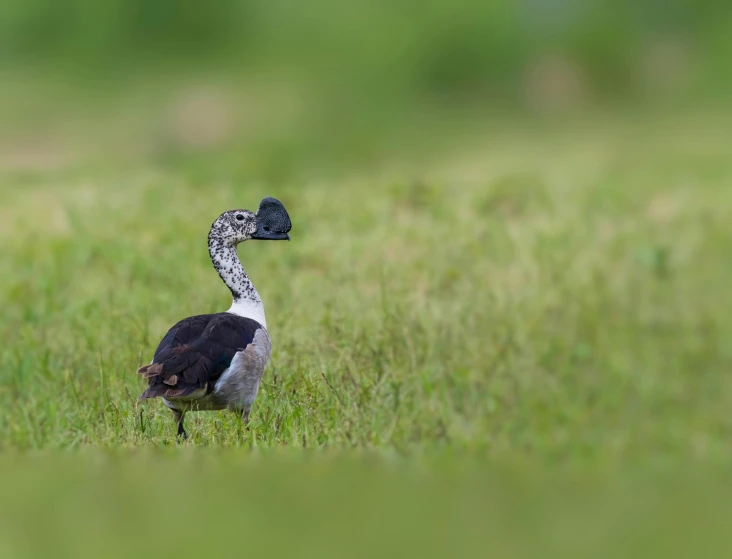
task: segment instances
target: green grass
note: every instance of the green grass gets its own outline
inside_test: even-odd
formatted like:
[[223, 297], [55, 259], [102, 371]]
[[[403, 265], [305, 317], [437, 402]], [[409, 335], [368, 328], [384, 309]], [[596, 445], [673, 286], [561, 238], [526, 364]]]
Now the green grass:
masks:
[[[653, 474], [588, 485], [588, 503], [517, 480], [494, 464], [531, 464], [534, 471], [560, 464], [584, 473], [632, 471], [632, 464], [725, 466], [732, 457], [732, 321], [731, 317], [732, 153], [725, 122], [704, 119], [651, 124], [642, 121], [494, 133], [408, 166], [397, 152], [375, 172], [353, 166], [336, 175], [294, 174], [262, 182], [243, 153], [214, 153], [154, 162], [80, 164], [65, 170], [4, 171], [0, 176], [0, 302], [0, 449], [4, 450], [2, 500], [8, 504], [0, 554], [16, 557], [48, 548], [18, 536], [24, 528], [75, 518], [90, 522], [90, 538], [73, 522], [50, 533], [69, 556], [74, 546], [93, 557], [111, 540], [119, 557], [137, 547], [113, 532], [123, 516], [145, 550], [194, 550], [206, 546], [186, 532], [176, 541], [176, 530], [189, 528], [168, 506], [180, 496], [181, 506], [221, 511], [233, 531], [241, 524], [261, 531], [256, 547], [266, 553], [292, 553], [300, 542], [329, 541], [335, 550], [348, 545], [350, 533], [326, 528], [349, 522], [334, 511], [345, 495], [363, 529], [379, 533], [387, 519], [417, 518], [411, 530], [386, 529], [386, 542], [417, 538], [412, 549], [437, 554], [467, 550], [495, 534], [502, 556], [525, 556], [529, 549], [558, 550], [578, 533], [590, 533], [578, 551], [593, 549], [593, 533], [631, 534], [645, 516], [661, 515], [651, 539], [665, 551], [662, 535], [695, 518], [670, 514], [667, 487], [656, 492], [642, 484]], [[135, 372], [151, 355], [167, 328], [184, 316], [228, 309], [228, 293], [207, 260], [206, 237], [211, 222], [225, 209], [256, 206], [266, 194], [281, 198], [293, 218], [292, 243], [244, 243], [238, 252], [265, 302], [274, 351], [246, 432], [227, 412], [191, 414], [186, 418], [190, 441], [176, 449], [174, 423], [162, 402], [136, 400], [144, 385]], [[622, 511], [633, 504], [634, 483], [644, 487], [650, 503], [642, 516], [627, 518]], [[113, 454], [63, 457], [53, 451], [93, 446], [113, 450]], [[360, 451], [396, 459], [398, 474], [377, 461], [372, 472]], [[311, 461], [275, 460], [282, 448], [306, 449]], [[414, 463], [415, 456], [442, 456], [447, 465]], [[141, 447], [161, 450], [120, 458], [119, 450]], [[112, 509], [94, 521], [93, 502], [107, 502]], [[543, 534], [534, 542], [519, 542], [525, 530]], [[167, 535], [146, 528], [143, 520], [152, 519]], [[642, 543], [622, 549], [648, 556]], [[232, 447], [224, 454], [201, 447]], [[629, 497], [611, 499], [612, 487]], [[407, 484], [423, 468], [427, 477]], [[308, 516], [323, 513], [322, 526]]]
[[600, 478], [586, 475], [548, 475], [515, 464], [511, 469], [448, 456], [424, 462], [359, 455], [305, 454], [272, 455], [185, 449], [176, 453], [54, 455], [51, 475], [46, 455], [0, 458], [0, 472], [14, 472], [12, 481], [4, 475], [0, 484], [0, 554], [4, 557], [154, 557], [246, 554], [273, 557], [446, 557], [494, 556], [499, 557], [726, 557], [732, 548], [728, 535], [730, 491], [725, 470], [680, 478], [672, 473], [644, 468], [628, 470], [623, 477]]
[[425, 162], [418, 173], [402, 170], [377, 175], [264, 184], [238, 174], [231, 160], [215, 156], [129, 169], [86, 167], [64, 172], [9, 173], [2, 177], [2, 386], [0, 394], [0, 444], [4, 448], [39, 449], [173, 444], [174, 429], [162, 403], [136, 401], [144, 385], [134, 371], [149, 358], [166, 329], [185, 315], [228, 309], [229, 294], [212, 269], [206, 249], [207, 227], [224, 209], [255, 206], [265, 194], [280, 197], [289, 209], [294, 223], [291, 243], [244, 243], [239, 254], [265, 301], [275, 351], [252, 415], [251, 431], [243, 435], [228, 413], [193, 414], [189, 419], [192, 445], [418, 449], [444, 446], [549, 459], [615, 460], [648, 454], [729, 456], [730, 419], [729, 270], [730, 150], [710, 132], [691, 141], [680, 130], [651, 133], [639, 126], [631, 130], [506, 135], [505, 145], [490, 141], [457, 158]]

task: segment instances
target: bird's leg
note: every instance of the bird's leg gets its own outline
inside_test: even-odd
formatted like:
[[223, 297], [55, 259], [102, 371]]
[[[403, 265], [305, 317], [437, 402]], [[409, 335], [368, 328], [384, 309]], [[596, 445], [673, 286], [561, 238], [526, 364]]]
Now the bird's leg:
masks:
[[243, 428], [248, 431], [249, 429], [248, 425], [250, 412], [251, 410], [243, 409], [245, 410], [233, 410], [236, 415], [237, 415], [238, 419], [237, 439], [240, 444], [242, 442]]
[[173, 414], [175, 420], [177, 424], [177, 437], [179, 441], [185, 441], [188, 437], [183, 424], [185, 413], [185, 411], [181, 412], [176, 410], [171, 410]]

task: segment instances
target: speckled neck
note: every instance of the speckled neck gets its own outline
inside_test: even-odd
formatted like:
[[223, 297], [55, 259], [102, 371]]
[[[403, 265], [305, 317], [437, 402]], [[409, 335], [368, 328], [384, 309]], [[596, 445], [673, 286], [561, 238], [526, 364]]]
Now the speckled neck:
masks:
[[216, 231], [212, 231], [209, 235], [209, 251], [212, 262], [220, 277], [232, 293], [233, 301], [229, 312], [255, 319], [266, 327], [263, 304], [257, 291], [240, 262], [235, 245], [216, 235]]

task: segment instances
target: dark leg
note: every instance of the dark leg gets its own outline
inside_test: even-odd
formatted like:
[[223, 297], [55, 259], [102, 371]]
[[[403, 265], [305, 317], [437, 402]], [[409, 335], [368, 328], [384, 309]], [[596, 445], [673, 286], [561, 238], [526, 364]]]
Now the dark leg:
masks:
[[173, 414], [175, 420], [177, 424], [177, 436], [179, 441], [185, 441], [188, 437], [183, 425], [184, 418], [185, 412], [180, 412], [176, 410], [171, 410]]
[[237, 439], [240, 444], [242, 441], [243, 432], [242, 425], [245, 430], [249, 430], [248, 424], [249, 420], [250, 410], [239, 410], [235, 409], [231, 411], [233, 411], [238, 417], [240, 421], [238, 426], [237, 433]]

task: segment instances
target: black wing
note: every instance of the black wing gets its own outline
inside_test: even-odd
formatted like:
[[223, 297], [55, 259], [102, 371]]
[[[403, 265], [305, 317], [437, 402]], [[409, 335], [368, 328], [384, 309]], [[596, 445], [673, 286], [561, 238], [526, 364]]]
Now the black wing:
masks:
[[149, 388], [141, 395], [141, 399], [161, 396], [172, 398], [184, 397], [202, 388], [206, 388], [207, 393], [213, 390], [216, 381], [229, 366], [235, 354], [244, 349], [252, 342], [256, 333], [262, 326], [254, 320], [227, 313], [220, 313], [211, 315], [201, 315], [182, 320], [169, 331], [158, 346], [152, 364], [139, 368], [138, 373], [149, 379]]
[[216, 314], [206, 314], [194, 316], [181, 320], [170, 329], [159, 344], [154, 354], [153, 363], [159, 362], [162, 351], [167, 350], [183, 345], [188, 344], [194, 341], [203, 334], [206, 327], [213, 318], [217, 316]]

